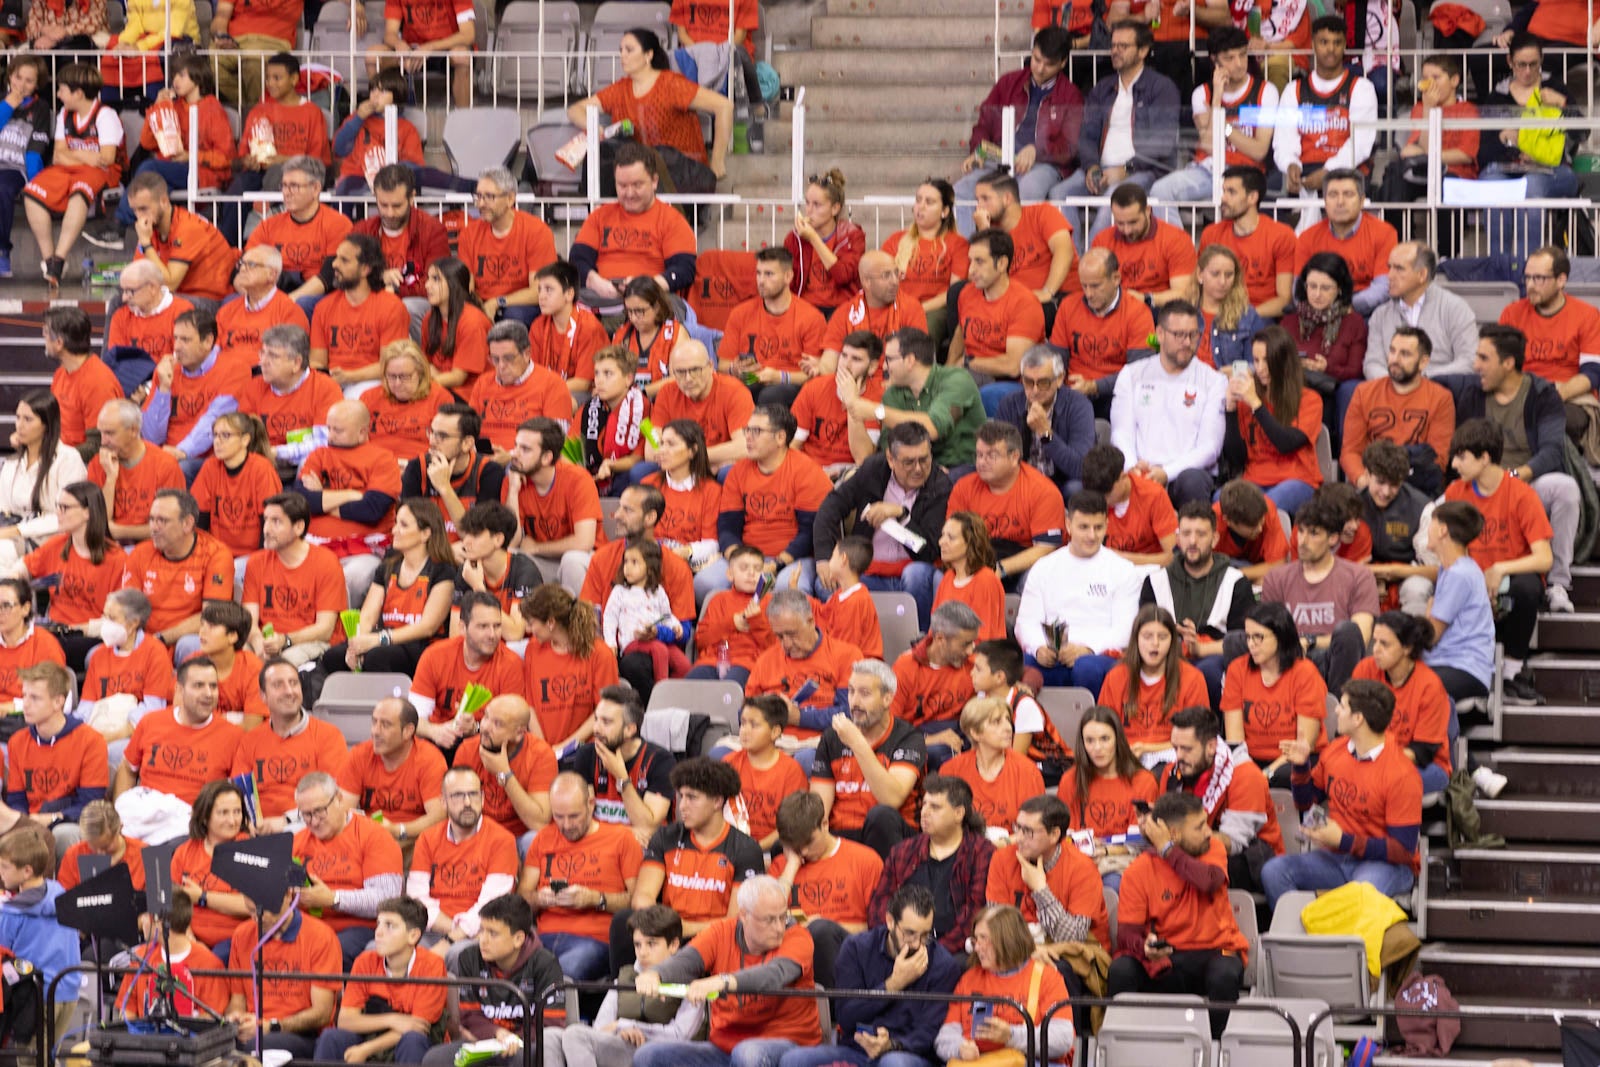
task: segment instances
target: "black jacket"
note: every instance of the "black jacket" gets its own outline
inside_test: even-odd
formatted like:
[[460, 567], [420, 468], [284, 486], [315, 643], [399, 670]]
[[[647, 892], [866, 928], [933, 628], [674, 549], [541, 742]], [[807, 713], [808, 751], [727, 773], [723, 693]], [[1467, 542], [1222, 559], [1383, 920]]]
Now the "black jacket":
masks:
[[[864, 508], [871, 504], [883, 501], [892, 475], [885, 453], [879, 452], [868, 457], [853, 475], [835, 487], [818, 509], [813, 526], [813, 557], [821, 561], [829, 558], [839, 540], [851, 533]], [[906, 525], [927, 541], [922, 550], [912, 556], [917, 561], [934, 564], [939, 560], [938, 540], [946, 517], [948, 500], [952, 484], [947, 473], [935, 464], [927, 482], [918, 493]], [[863, 526], [863, 532], [871, 528]]]
[[[1531, 455], [1528, 464], [1535, 478], [1550, 473], [1565, 472], [1564, 447], [1566, 428], [1564, 403], [1553, 384], [1534, 375], [1527, 375], [1530, 386], [1524, 407], [1524, 426]], [[1475, 375], [1445, 375], [1434, 380], [1449, 388], [1455, 400], [1457, 426], [1470, 419], [1486, 416], [1487, 397]], [[1448, 466], [1449, 457], [1440, 457], [1441, 465]]]

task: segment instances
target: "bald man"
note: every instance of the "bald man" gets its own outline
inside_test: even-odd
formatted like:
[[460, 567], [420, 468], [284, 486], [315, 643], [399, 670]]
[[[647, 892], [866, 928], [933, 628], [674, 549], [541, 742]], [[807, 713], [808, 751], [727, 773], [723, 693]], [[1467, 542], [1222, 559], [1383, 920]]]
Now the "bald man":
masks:
[[388, 544], [401, 484], [399, 464], [391, 451], [370, 442], [370, 415], [362, 403], [348, 400], [333, 404], [327, 415], [327, 444], [312, 451], [302, 466], [299, 479], [290, 487], [305, 496], [312, 516], [306, 540], [329, 547], [339, 558], [345, 575], [350, 604], [360, 606]]
[[484, 786], [484, 815], [502, 826], [518, 839], [519, 856], [525, 853], [535, 834], [551, 820], [551, 786], [557, 772], [557, 763], [552, 749], [543, 739], [529, 731], [533, 711], [527, 701], [518, 695], [499, 695], [484, 707], [476, 735], [467, 738], [456, 750], [452, 766], [476, 771]]
[[538, 924], [541, 942], [560, 959], [564, 974], [580, 981], [605, 976], [609, 967], [608, 934], [612, 916], [628, 907], [643, 858], [641, 848], [628, 826], [599, 822], [594, 818], [595, 798], [591, 785], [576, 773], [562, 772], [549, 787], [550, 822], [534, 836], [526, 854], [519, 891], [539, 915]]
[[[177, 315], [194, 307], [190, 301], [174, 294], [167, 288], [161, 269], [147, 259], [135, 259], [120, 274], [120, 306], [115, 307], [106, 331], [106, 355], [108, 363], [115, 364], [118, 349], [139, 349], [157, 363], [173, 352], [172, 334]], [[132, 398], [141, 404], [148, 393], [148, 386]]]
[[844, 338], [854, 331], [867, 330], [883, 340], [900, 328], [908, 326], [927, 331], [926, 315], [919, 301], [900, 293], [900, 280], [893, 258], [882, 250], [872, 250], [863, 254], [857, 271], [863, 289], [849, 303], [837, 310], [830, 320], [824, 339], [821, 373], [831, 376], [835, 373]]

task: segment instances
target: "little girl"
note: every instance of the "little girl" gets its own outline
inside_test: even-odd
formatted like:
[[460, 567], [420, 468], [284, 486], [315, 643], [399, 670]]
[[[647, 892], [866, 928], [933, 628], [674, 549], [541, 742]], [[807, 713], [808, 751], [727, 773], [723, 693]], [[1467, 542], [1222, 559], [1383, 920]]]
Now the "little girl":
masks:
[[672, 644], [683, 637], [683, 626], [672, 614], [668, 597], [661, 583], [662, 559], [660, 546], [653, 540], [635, 538], [628, 541], [613, 590], [606, 603], [603, 619], [603, 639], [620, 655], [642, 653], [651, 657], [655, 680], [682, 677], [688, 673], [689, 663], [682, 649]]

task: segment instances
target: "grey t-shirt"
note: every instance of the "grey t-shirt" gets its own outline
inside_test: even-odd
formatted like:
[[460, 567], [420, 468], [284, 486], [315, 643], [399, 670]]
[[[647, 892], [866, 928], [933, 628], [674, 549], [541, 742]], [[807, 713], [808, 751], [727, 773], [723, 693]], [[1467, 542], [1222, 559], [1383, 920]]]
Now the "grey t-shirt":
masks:
[[1337, 624], [1348, 621], [1356, 614], [1364, 613], [1375, 618], [1379, 611], [1379, 603], [1374, 576], [1365, 568], [1336, 556], [1333, 570], [1321, 581], [1315, 584], [1307, 583], [1300, 562], [1287, 563], [1269, 572], [1262, 585], [1262, 600], [1280, 602], [1288, 607], [1302, 636], [1322, 636], [1331, 634]]

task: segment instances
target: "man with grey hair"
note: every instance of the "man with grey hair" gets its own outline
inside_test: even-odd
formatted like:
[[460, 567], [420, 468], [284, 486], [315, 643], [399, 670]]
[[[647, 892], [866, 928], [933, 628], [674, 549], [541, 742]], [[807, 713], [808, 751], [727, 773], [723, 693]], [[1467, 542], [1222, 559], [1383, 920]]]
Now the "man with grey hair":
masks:
[[304, 863], [310, 884], [301, 890], [301, 905], [306, 908], [321, 909], [321, 919], [335, 930], [340, 943], [346, 972], [371, 940], [379, 904], [403, 893], [402, 856], [399, 844], [381, 826], [353, 811], [331, 774], [318, 769], [305, 774], [294, 787], [294, 801], [302, 828], [294, 837], [293, 855]]
[[148, 445], [141, 437], [143, 414], [135, 402], [127, 399], [107, 401], [96, 419], [100, 437], [100, 451], [87, 464], [87, 479], [101, 487], [108, 506], [111, 537], [126, 543], [146, 540], [149, 536], [151, 503], [157, 491], [166, 488], [182, 490], [188, 485], [178, 462], [162, 449]]
[[926, 738], [929, 770], [935, 770], [966, 744], [959, 730], [959, 719], [964, 705], [976, 695], [970, 674], [972, 653], [982, 628], [980, 617], [965, 603], [951, 599], [932, 611], [928, 633], [923, 639], [896, 659], [893, 669], [898, 683], [891, 711], [895, 718], [920, 730]]
[[[754, 663], [744, 691], [747, 697], [771, 693], [780, 696], [788, 706], [790, 729], [784, 732], [805, 741], [816, 738], [834, 720], [854, 664], [863, 656], [856, 646], [823, 633], [815, 622], [811, 598], [798, 590], [785, 587], [770, 595], [765, 612], [775, 642], [763, 651]], [[803, 766], [812, 751], [808, 746], [795, 753]]]
[[1080, 488], [1080, 466], [1084, 455], [1096, 442], [1093, 402], [1077, 390], [1065, 388], [1066, 365], [1062, 353], [1051, 345], [1041, 344], [1030, 348], [1022, 357], [1019, 374], [1022, 391], [1009, 394], [1001, 401], [996, 418], [1014, 426], [1022, 436], [1024, 460], [1051, 480], [1067, 494]]
[[[1460, 297], [1436, 282], [1438, 257], [1425, 242], [1409, 241], [1396, 244], [1388, 255], [1388, 299], [1373, 310], [1369, 320], [1363, 375], [1368, 380], [1387, 377], [1389, 345], [1397, 327], [1408, 326], [1424, 330], [1433, 346], [1426, 373], [1431, 379], [1444, 375], [1472, 373], [1478, 340], [1476, 317], [1470, 306]], [[1340, 422], [1357, 383], [1342, 383], [1338, 400]]]
[[309, 317], [316, 298], [325, 294], [326, 289], [319, 276], [325, 262], [335, 254], [339, 242], [351, 229], [351, 220], [334, 208], [321, 202], [320, 197], [326, 186], [326, 170], [321, 160], [298, 154], [284, 163], [282, 180], [283, 210], [268, 216], [256, 226], [245, 244], [245, 251], [264, 246], [280, 250], [283, 262], [279, 285], [295, 299]]
[[[300, 325], [278, 324], [261, 331], [258, 364], [260, 373], [251, 377], [239, 394], [239, 408], [263, 419], [276, 461], [292, 470], [327, 439], [327, 412], [344, 398], [341, 388], [326, 374], [309, 368], [310, 345], [307, 330]], [[252, 250], [247, 256], [255, 256], [261, 250]], [[297, 440], [289, 441], [290, 434], [295, 434]]]
[[558, 260], [552, 232], [542, 220], [516, 207], [517, 181], [505, 167], [491, 167], [480, 173], [473, 199], [480, 216], [465, 227], [459, 241], [459, 257], [475, 280], [476, 295], [490, 321], [510, 319], [529, 326], [539, 315], [536, 272]]
[[916, 815], [917, 786], [927, 767], [927, 745], [922, 733], [890, 713], [899, 684], [894, 671], [880, 660], [862, 659], [853, 665], [847, 688], [848, 713], [835, 714], [819, 741], [810, 773], [810, 787], [829, 807], [829, 829], [837, 835], [865, 844], [884, 858], [903, 839], [917, 832], [911, 821]]
[[278, 287], [283, 268], [282, 252], [270, 245], [259, 245], [248, 248], [242, 253], [233, 283], [234, 292], [243, 299], [227, 301], [217, 312], [218, 344], [224, 359], [247, 364], [255, 359], [265, 331], [275, 325], [291, 324], [309, 332], [309, 315]]
[[737, 891], [738, 915], [713, 921], [687, 945], [656, 968], [646, 969], [636, 977], [635, 992], [647, 998], [655, 996], [663, 983], [688, 983], [684, 998], [697, 1004], [710, 1000], [710, 1043], [674, 1040], [645, 1042], [634, 1055], [634, 1067], [774, 1067], [785, 1052], [818, 1044], [821, 1029], [816, 999], [796, 997], [762, 997], [758, 994], [789, 988], [806, 989], [813, 987], [813, 941], [805, 927], [790, 921], [788, 891], [775, 877], [762, 875], [745, 880]]
[[511, 460], [518, 427], [532, 419], [542, 417], [554, 419], [566, 428], [572, 419], [573, 399], [565, 382], [553, 371], [532, 361], [529, 331], [523, 322], [513, 318], [493, 324], [487, 335], [487, 354], [492, 373], [480, 374], [473, 388], [470, 402], [482, 418], [481, 435], [493, 445], [493, 461], [506, 468]]
[[[177, 296], [168, 288], [159, 267], [145, 260], [136, 259], [123, 268], [119, 277], [118, 300], [112, 308], [110, 320], [106, 328], [104, 353], [108, 363], [117, 363], [118, 350], [138, 349], [157, 363], [172, 352], [172, 329], [177, 315], [192, 309], [193, 305], [188, 299]], [[146, 392], [142, 390], [133, 397], [141, 403]]]

